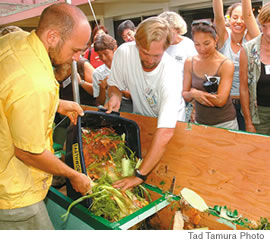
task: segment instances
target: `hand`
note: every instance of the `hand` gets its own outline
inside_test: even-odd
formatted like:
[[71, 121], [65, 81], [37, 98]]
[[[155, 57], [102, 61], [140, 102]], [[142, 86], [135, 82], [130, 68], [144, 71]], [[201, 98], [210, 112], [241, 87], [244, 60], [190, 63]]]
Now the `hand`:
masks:
[[89, 178], [84, 174], [77, 172], [76, 173], [71, 179], [70, 177], [70, 181], [74, 190], [81, 193], [83, 195], [85, 195], [91, 191], [91, 182]]
[[79, 86], [83, 86], [80, 84], [82, 84], [82, 80], [79, 74], [80, 73], [77, 73], [77, 77], [78, 83]]
[[58, 107], [57, 112], [63, 115], [67, 115], [72, 123], [72, 124], [76, 125], [77, 123], [77, 119], [78, 115], [83, 116], [84, 114], [83, 110], [78, 103], [71, 101], [64, 100], [60, 100], [59, 102], [59, 106]]
[[195, 100], [199, 103], [206, 106], [210, 107], [214, 107], [215, 105], [208, 99], [216, 99], [216, 95], [215, 94], [211, 94], [206, 92], [194, 89], [190, 90], [192, 91], [192, 95]]
[[112, 113], [110, 112], [114, 111], [118, 112], [120, 108], [121, 100], [119, 100], [119, 98], [117, 96], [113, 95], [105, 105], [105, 107], [104, 105], [105, 109], [107, 109], [106, 113]]
[[143, 180], [137, 177], [133, 176], [132, 177], [128, 177], [117, 181], [114, 183], [113, 182], [113, 187], [117, 188], [121, 188], [122, 191], [123, 189], [123, 191], [130, 188], [134, 187], [142, 183], [143, 181]]
[[249, 132], [256, 133], [256, 129], [253, 124], [246, 124], [246, 131]]
[[193, 105], [193, 108], [191, 113], [190, 120], [193, 124], [194, 123], [197, 121], [195, 120], [196, 112], [195, 105]]
[[106, 79], [101, 80], [99, 84], [100, 88], [106, 89], [107, 87], [107, 81], [108, 77], [104, 78]]

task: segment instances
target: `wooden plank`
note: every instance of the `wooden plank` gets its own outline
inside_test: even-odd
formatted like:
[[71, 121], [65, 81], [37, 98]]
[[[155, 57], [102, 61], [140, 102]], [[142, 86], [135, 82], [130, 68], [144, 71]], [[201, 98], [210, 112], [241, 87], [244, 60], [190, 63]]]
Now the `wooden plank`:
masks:
[[[147, 183], [161, 187], [165, 190], [169, 189], [173, 176], [176, 176], [176, 182], [174, 194], [179, 194], [181, 189], [185, 187], [191, 189], [199, 194], [206, 202], [210, 206], [218, 205], [225, 206], [225, 205], [233, 210], [237, 209], [239, 213], [251, 220], [259, 220], [260, 216], [270, 219], [270, 166], [269, 155], [270, 137], [237, 132], [206, 126], [183, 123], [178, 121], [174, 136], [168, 146], [166, 151], [161, 160], [148, 177]], [[127, 113], [121, 113], [121, 116], [136, 121], [140, 128], [141, 137], [142, 157], [146, 154], [155, 131], [157, 122], [155, 118], [148, 117]], [[173, 214], [169, 207], [159, 212], [159, 220], [163, 230], [170, 226], [168, 216]]]

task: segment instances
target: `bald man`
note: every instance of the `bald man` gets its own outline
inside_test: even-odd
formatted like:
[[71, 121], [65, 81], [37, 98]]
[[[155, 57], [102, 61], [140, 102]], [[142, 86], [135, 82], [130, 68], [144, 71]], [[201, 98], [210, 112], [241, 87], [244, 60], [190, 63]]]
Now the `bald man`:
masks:
[[63, 3], [52, 5], [45, 9], [42, 14], [36, 31], [29, 33], [22, 31], [8, 34], [0, 39], [0, 70], [1, 74], [0, 83], [0, 200], [0, 229], [54, 229], [43, 201], [51, 184], [53, 175], [62, 176], [70, 179], [74, 189], [82, 194], [86, 194], [91, 188], [88, 177], [74, 170], [54, 156], [52, 146], [52, 127], [56, 111], [69, 117], [75, 125], [78, 114], [83, 115], [83, 111], [77, 103], [59, 100], [59, 86], [54, 76], [53, 67], [79, 59], [81, 51], [85, 49], [92, 33], [87, 18], [79, 8]]

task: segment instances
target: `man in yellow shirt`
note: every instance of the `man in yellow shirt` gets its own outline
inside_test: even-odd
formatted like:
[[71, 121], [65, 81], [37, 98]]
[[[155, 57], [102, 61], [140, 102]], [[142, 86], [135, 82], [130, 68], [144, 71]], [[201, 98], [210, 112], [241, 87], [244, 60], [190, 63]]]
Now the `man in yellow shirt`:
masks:
[[0, 229], [54, 229], [43, 202], [52, 181], [52, 175], [63, 176], [69, 178], [75, 190], [84, 195], [91, 187], [88, 177], [73, 170], [53, 155], [52, 150], [52, 127], [56, 111], [69, 117], [75, 125], [78, 114], [82, 115], [83, 111], [77, 103], [68, 101], [59, 100], [59, 85], [55, 79], [52, 65], [55, 66], [79, 59], [81, 51], [85, 49], [91, 34], [91, 30], [87, 18], [79, 8], [63, 3], [52, 5], [45, 9], [42, 14], [36, 31], [29, 33], [22, 31], [10, 33], [0, 38], [0, 70], [1, 74], [0, 81], [0, 212]]

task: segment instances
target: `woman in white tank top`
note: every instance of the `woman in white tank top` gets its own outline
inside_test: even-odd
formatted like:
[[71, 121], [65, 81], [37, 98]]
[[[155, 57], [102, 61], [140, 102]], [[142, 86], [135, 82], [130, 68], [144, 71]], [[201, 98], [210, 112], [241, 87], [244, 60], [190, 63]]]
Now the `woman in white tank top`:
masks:
[[[242, 0], [242, 4], [240, 3], [235, 3], [228, 8], [226, 18], [223, 13], [223, 4], [222, 0], [213, 0], [214, 18], [218, 35], [219, 37], [218, 43], [218, 47], [219, 51], [234, 62], [235, 68], [231, 92], [232, 99], [237, 113], [237, 118], [240, 131], [245, 129], [244, 119], [241, 113], [240, 95], [239, 91], [240, 87], [239, 72], [239, 59], [240, 49], [243, 44], [248, 41], [259, 35], [260, 33], [257, 23], [252, 11], [251, 0]], [[228, 19], [228, 25], [227, 27], [225, 19]]]

